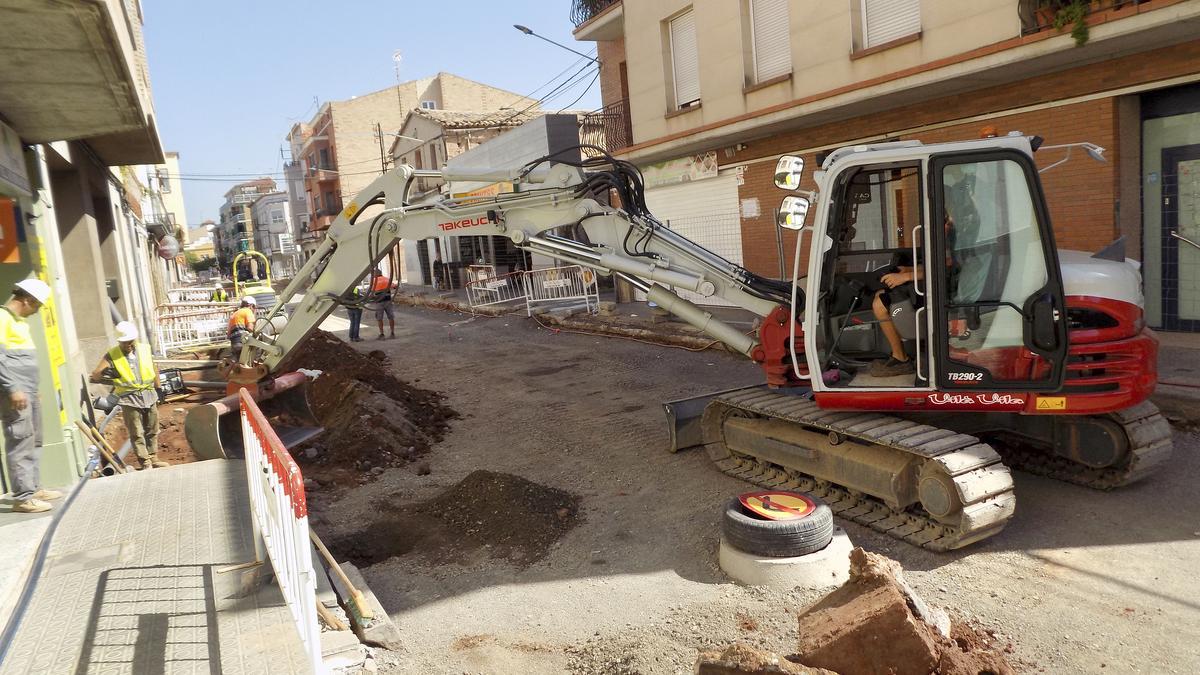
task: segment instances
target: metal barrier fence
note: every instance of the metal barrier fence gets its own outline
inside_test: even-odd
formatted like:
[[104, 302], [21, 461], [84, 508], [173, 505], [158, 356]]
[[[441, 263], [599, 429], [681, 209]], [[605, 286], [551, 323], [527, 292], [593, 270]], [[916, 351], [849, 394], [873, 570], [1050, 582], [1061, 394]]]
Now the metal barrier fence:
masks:
[[211, 299], [213, 291], [213, 287], [207, 287], [203, 288], [180, 288], [170, 289], [166, 292], [171, 303], [207, 302]]
[[523, 282], [526, 299], [527, 316], [532, 314], [534, 304], [557, 303], [574, 300], [583, 302], [591, 314], [599, 310], [599, 303], [597, 277], [595, 271], [576, 265], [529, 271], [523, 274]]
[[156, 310], [156, 323], [155, 328], [159, 346], [164, 354], [176, 350], [221, 343], [227, 340], [229, 318], [238, 307], [233, 303], [201, 302], [182, 302], [160, 305]]
[[478, 307], [496, 305], [512, 302], [524, 301], [526, 296], [522, 278], [525, 272], [515, 272], [498, 276], [487, 276], [473, 280], [467, 283], [466, 288], [468, 303], [473, 307]]
[[307, 510], [302, 473], [248, 392], [243, 388], [239, 393], [248, 487], [255, 538], [257, 560], [262, 561], [261, 546], [265, 548], [281, 590], [315, 672], [322, 672], [322, 654], [315, 593], [316, 581], [311, 550]]

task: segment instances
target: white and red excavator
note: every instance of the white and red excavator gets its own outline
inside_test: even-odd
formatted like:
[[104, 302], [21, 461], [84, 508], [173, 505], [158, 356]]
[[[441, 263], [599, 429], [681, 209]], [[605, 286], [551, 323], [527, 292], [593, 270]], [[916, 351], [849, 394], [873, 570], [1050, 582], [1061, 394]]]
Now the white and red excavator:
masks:
[[[1147, 398], [1156, 384], [1157, 341], [1144, 324], [1139, 269], [1114, 246], [1094, 255], [1058, 250], [1033, 155], [1042, 139], [1016, 135], [929, 145], [911, 140], [845, 147], [825, 154], [813, 175], [816, 191], [800, 193], [803, 159], [787, 155], [778, 160], [775, 184], [788, 191], [777, 217], [779, 226], [799, 231], [792, 280], [767, 279], [717, 255], [666, 227], [647, 210], [640, 172], [628, 162], [603, 155], [574, 164], [537, 160], [515, 170], [423, 171], [402, 165], [377, 179], [341, 212], [319, 248], [279, 297], [272, 314], [303, 293], [284, 328], [257, 333], [225, 369], [232, 387], [246, 386], [264, 401], [305, 380], [296, 373], [277, 373], [287, 357], [400, 239], [420, 240], [446, 234], [504, 236], [523, 249], [627, 280], [654, 302], [762, 366], [764, 384], [666, 403], [672, 450], [703, 445], [721, 471], [761, 485], [815, 493], [843, 517], [933, 551], [959, 548], [999, 532], [1013, 515], [1016, 502], [1010, 467], [1106, 490], [1143, 478], [1168, 459], [1172, 448], [1169, 425]], [[413, 206], [406, 199], [414, 177], [469, 181], [512, 181], [517, 192]], [[234, 403], [198, 407], [188, 420], [188, 437], [203, 456], [224, 455], [220, 430]], [[672, 289], [735, 305], [762, 317], [756, 336], [745, 335]], [[223, 433], [232, 454], [237, 431]]]

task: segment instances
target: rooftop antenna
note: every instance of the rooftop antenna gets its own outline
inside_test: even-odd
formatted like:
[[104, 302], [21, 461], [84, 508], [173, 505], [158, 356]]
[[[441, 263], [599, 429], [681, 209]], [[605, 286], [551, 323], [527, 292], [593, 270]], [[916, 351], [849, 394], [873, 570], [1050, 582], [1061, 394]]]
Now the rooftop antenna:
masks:
[[403, 111], [403, 103], [400, 90], [401, 78], [400, 74], [403, 58], [401, 50], [398, 49], [393, 51], [392, 58], [394, 65], [394, 75], [396, 83], [396, 90], [398, 107]]

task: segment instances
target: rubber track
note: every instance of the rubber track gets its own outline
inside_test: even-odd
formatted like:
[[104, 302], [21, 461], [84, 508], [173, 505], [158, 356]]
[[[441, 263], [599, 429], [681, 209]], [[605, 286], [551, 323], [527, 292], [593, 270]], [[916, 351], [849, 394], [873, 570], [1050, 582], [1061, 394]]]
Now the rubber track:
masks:
[[[1002, 530], [1014, 513], [1015, 503], [1011, 474], [996, 451], [973, 436], [876, 413], [824, 411], [808, 400], [759, 388], [729, 393], [713, 400], [705, 412], [705, 439], [709, 454], [722, 472], [765, 487], [809, 492], [824, 499], [835, 514], [917, 546], [936, 551], [956, 549], [991, 536]], [[964, 505], [954, 525], [938, 521], [915, 505], [898, 511], [877, 498], [800, 472], [797, 468], [780, 466], [730, 451], [722, 439], [711, 439], [713, 425], [722, 422], [735, 410], [761, 417], [779, 419], [827, 432], [834, 431], [841, 435], [917, 457], [926, 462], [938, 462], [952, 478]]]
[[1169, 423], [1152, 403], [1146, 401], [1138, 405], [1106, 416], [1121, 425], [1130, 441], [1131, 449], [1128, 462], [1120, 467], [1092, 468], [1069, 460], [1049, 451], [1017, 444], [1001, 446], [1001, 453], [1005, 461], [1011, 468], [1101, 490], [1109, 490], [1130, 484], [1152, 473], [1169, 460], [1173, 450], [1172, 432]]

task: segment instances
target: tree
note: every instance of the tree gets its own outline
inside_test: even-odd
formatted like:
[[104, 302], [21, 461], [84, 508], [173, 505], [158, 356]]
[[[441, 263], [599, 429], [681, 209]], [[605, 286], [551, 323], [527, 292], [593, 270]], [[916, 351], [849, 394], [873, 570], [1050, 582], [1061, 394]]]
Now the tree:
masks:
[[216, 267], [217, 263], [216, 259], [210, 256], [201, 256], [194, 252], [185, 252], [185, 258], [190, 269], [195, 273], [199, 273]]

